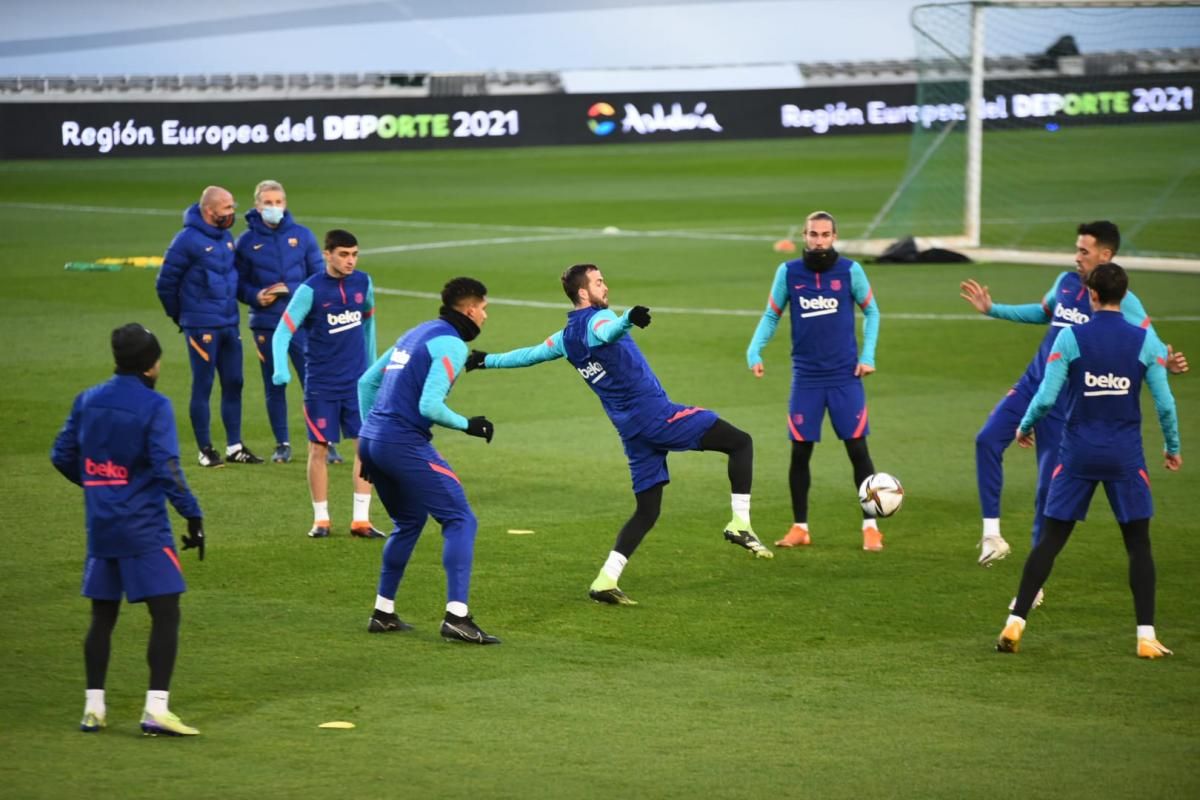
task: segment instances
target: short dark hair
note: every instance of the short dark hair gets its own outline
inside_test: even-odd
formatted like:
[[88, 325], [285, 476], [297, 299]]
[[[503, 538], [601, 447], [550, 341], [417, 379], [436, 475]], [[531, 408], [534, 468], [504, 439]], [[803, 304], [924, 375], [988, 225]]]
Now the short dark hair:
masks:
[[1106, 305], [1119, 304], [1124, 297], [1128, 288], [1128, 276], [1126, 271], [1118, 264], [1110, 262], [1098, 265], [1091, 271], [1086, 280], [1087, 287], [1095, 292], [1100, 303]]
[[468, 277], [457, 277], [447, 282], [443, 288], [441, 295], [442, 305], [447, 308], [456, 308], [462, 301], [470, 299], [484, 299], [487, 294], [487, 288], [481, 281]]
[[1121, 240], [1120, 233], [1117, 224], [1107, 220], [1099, 220], [1080, 224], [1077, 229], [1077, 236], [1089, 235], [1093, 237], [1099, 246], [1109, 249], [1115, 255], [1119, 251]]
[[599, 270], [595, 264], [576, 264], [564, 271], [561, 278], [563, 289], [569, 300], [573, 303], [577, 303], [579, 291], [585, 287], [588, 281], [587, 275], [588, 271]]
[[324, 241], [324, 251], [330, 252], [338, 248], [348, 248], [358, 246], [358, 241], [354, 235], [347, 231], [342, 229], [332, 229], [326, 233]]

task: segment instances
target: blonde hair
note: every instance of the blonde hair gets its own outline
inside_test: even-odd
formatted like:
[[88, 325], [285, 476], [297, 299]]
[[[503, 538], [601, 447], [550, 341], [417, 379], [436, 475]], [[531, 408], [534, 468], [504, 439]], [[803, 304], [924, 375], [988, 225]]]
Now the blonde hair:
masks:
[[820, 220], [826, 220], [832, 223], [833, 233], [837, 234], [837, 224], [835, 218], [828, 212], [819, 210], [811, 213], [805, 218], [805, 231], [807, 231], [809, 222]]
[[261, 194], [266, 191], [279, 191], [283, 196], [286, 201], [286, 193], [281, 183], [277, 181], [268, 179], [259, 182], [256, 186], [254, 192], [254, 200], [256, 204], [261, 201]]

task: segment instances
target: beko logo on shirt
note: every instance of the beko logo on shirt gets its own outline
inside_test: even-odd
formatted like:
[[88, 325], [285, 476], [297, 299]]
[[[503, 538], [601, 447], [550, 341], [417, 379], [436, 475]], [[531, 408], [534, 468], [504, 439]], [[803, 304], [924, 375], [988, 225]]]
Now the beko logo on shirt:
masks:
[[803, 318], [833, 314], [837, 312], [839, 308], [839, 300], [836, 298], [820, 296], [812, 298], [808, 298], [801, 296], [797, 298], [799, 307], [806, 312], [799, 315]]
[[127, 479], [129, 476], [128, 468], [116, 464], [110, 460], [105, 462], [96, 462], [89, 458], [85, 458], [85, 471], [87, 475], [109, 478]]
[[583, 367], [577, 368], [580, 375], [586, 380], [593, 384], [597, 383], [601, 379], [607, 374], [603, 365], [596, 361], [592, 361]]
[[327, 321], [330, 327], [329, 333], [336, 333], [356, 327], [362, 324], [362, 311], [344, 311], [338, 314], [327, 313]]
[[1086, 324], [1091, 319], [1088, 315], [1074, 308], [1068, 307], [1064, 307], [1061, 303], [1057, 303], [1054, 310], [1054, 319], [1063, 321], [1052, 323], [1056, 326], [1063, 327]]
[[411, 359], [411, 354], [406, 350], [398, 349], [394, 349], [389, 360], [389, 364], [384, 371], [402, 369], [408, 364]]
[[1085, 369], [1084, 380], [1085, 386], [1094, 390], [1083, 392], [1084, 397], [1114, 395], [1127, 395], [1132, 385], [1131, 379], [1110, 373], [1101, 375], [1095, 375]]

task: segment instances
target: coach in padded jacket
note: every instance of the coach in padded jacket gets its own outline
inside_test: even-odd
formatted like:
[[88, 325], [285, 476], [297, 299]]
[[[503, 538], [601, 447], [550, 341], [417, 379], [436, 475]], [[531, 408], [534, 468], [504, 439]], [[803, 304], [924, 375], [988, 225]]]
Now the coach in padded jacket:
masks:
[[[235, 247], [235, 262], [238, 274], [238, 299], [249, 307], [249, 323], [262, 374], [268, 419], [277, 443], [272, 461], [283, 464], [291, 460], [286, 394], [286, 387], [273, 384], [274, 363], [272, 337], [290, 297], [301, 283], [324, 270], [325, 265], [320, 246], [311, 230], [297, 223], [288, 209], [286, 195], [281, 184], [273, 180], [263, 180], [255, 187], [255, 207], [245, 214], [247, 230], [238, 237]], [[305, 381], [304, 365], [306, 337], [302, 329], [296, 331], [289, 348], [289, 355], [296, 375], [302, 388]], [[271, 292], [279, 284], [286, 285], [286, 295], [276, 295]]]
[[[236, 207], [232, 194], [222, 187], [208, 186], [198, 202], [184, 212], [184, 226], [168, 247], [156, 284], [156, 291], [167, 315], [180, 326], [185, 336], [193, 377], [189, 412], [202, 467], [221, 467], [225, 460], [238, 463], [262, 463], [241, 443], [241, 398], [243, 375], [233, 237], [228, 233], [234, 222]], [[221, 387], [221, 415], [227, 438], [224, 460], [211, 444], [209, 402], [215, 373], [220, 375]]]

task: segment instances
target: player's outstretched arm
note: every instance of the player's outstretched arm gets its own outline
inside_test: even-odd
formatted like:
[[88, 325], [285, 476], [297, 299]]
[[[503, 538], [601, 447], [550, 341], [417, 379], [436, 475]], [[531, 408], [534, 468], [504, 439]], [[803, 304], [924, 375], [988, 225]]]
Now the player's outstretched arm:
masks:
[[566, 353], [562, 346], [562, 331], [560, 330], [550, 336], [543, 342], [537, 345], [512, 350], [498, 354], [485, 353], [481, 351], [474, 351], [473, 358], [468, 358], [466, 365], [467, 370], [480, 369], [493, 369], [526, 367], [563, 357]]
[[960, 296], [973, 306], [979, 313], [987, 315], [993, 304], [988, 287], [979, 283], [973, 279], [969, 279], [960, 283]]

